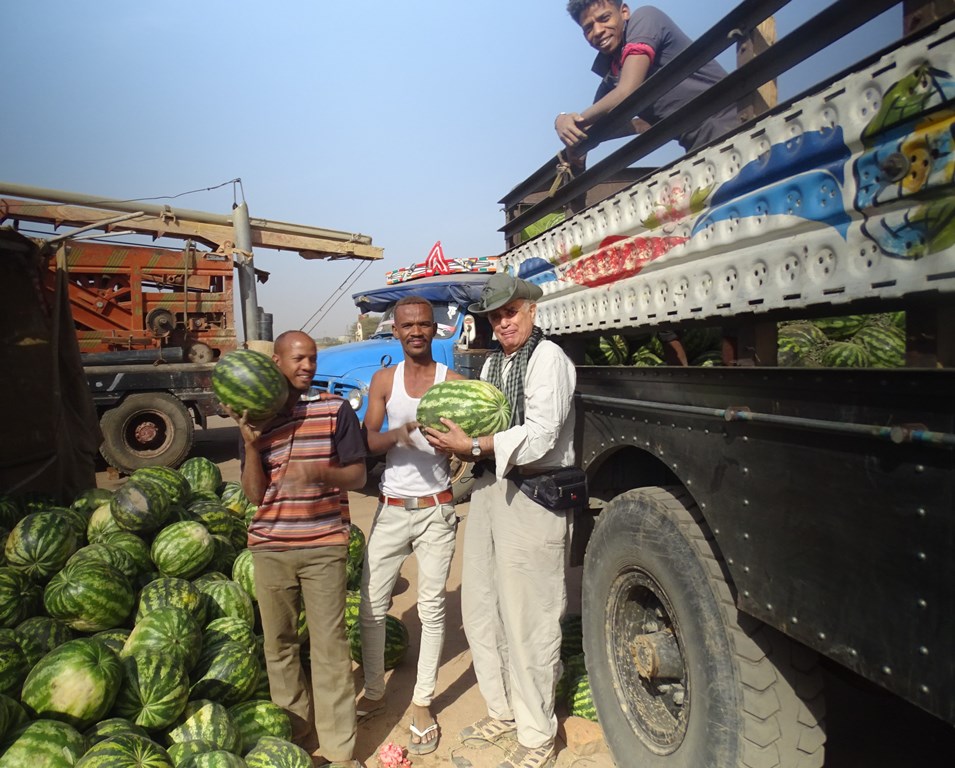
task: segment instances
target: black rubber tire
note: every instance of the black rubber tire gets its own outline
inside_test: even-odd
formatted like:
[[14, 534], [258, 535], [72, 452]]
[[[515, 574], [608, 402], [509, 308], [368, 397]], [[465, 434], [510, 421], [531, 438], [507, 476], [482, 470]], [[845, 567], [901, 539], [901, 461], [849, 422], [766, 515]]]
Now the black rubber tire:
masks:
[[[619, 495], [601, 512], [585, 555], [582, 602], [585, 656], [598, 718], [617, 764], [656, 768], [699, 768], [703, 766], [766, 768], [777, 766], [806, 768], [823, 766], [825, 736], [823, 679], [816, 654], [735, 609], [734, 595], [711, 536], [695, 505], [683, 490], [646, 487]], [[629, 642], [636, 635], [669, 629], [677, 641], [683, 677], [647, 682], [637, 674]]]
[[103, 413], [100, 422], [104, 440], [99, 450], [106, 461], [112, 466], [128, 474], [145, 466], [159, 466], [176, 467], [186, 458], [193, 444], [194, 422], [187, 408], [177, 397], [164, 392], [131, 394], [117, 406]]

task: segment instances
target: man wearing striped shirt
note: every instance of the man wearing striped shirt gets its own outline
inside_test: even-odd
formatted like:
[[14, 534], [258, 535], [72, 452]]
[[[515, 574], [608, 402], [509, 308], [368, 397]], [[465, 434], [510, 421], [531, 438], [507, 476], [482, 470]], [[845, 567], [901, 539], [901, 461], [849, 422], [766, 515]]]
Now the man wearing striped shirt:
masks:
[[[289, 397], [280, 413], [266, 423], [252, 424], [244, 416], [238, 417], [245, 455], [241, 477], [244, 492], [258, 508], [249, 526], [248, 545], [253, 554], [257, 598], [263, 626], [264, 648], [272, 700], [291, 714], [295, 741], [311, 751], [316, 736], [321, 753], [332, 765], [361, 766], [353, 757], [357, 729], [350, 655], [344, 627], [346, 581], [345, 570], [350, 522], [346, 491], [363, 487], [366, 481], [364, 441], [358, 419], [346, 400], [324, 393], [310, 392], [318, 352], [312, 338], [299, 331], [281, 333], [275, 341], [273, 359], [289, 383]], [[301, 662], [298, 623], [300, 607], [304, 607], [310, 639], [311, 691]]]

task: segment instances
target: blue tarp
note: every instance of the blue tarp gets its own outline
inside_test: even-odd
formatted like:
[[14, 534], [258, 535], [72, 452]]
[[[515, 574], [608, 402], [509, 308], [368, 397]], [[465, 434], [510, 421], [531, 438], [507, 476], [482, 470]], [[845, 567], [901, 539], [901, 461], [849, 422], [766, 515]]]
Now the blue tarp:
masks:
[[373, 312], [382, 312], [403, 297], [411, 295], [421, 296], [434, 303], [452, 303], [465, 306], [480, 299], [481, 290], [491, 274], [481, 273], [462, 273], [422, 278], [385, 287], [353, 294], [353, 301], [362, 313]]

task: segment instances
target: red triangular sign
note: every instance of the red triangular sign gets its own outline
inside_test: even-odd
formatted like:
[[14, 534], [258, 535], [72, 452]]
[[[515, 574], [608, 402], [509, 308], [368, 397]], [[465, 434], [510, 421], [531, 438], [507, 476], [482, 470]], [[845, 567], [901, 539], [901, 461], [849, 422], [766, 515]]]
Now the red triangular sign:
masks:
[[437, 241], [429, 252], [426, 262], [426, 267], [428, 274], [432, 275], [437, 274], [450, 274], [450, 268], [444, 255], [440, 240]]

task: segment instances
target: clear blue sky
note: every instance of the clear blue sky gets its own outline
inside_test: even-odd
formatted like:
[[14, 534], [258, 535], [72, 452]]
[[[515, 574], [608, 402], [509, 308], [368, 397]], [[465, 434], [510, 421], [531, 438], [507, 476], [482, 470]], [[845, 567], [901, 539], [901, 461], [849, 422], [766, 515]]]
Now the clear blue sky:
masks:
[[[423, 260], [434, 242], [441, 239], [447, 257], [491, 255], [503, 251], [501, 197], [560, 149], [552, 125], [555, 114], [587, 107], [597, 83], [590, 69], [593, 53], [559, 0], [514, 0], [377, 2], [170, 0], [160, 3], [120, 1], [26, 0], [5, 4], [0, 80], [0, 180], [121, 199], [174, 195], [241, 177], [251, 216], [369, 234], [384, 250], [384, 260], [372, 264], [312, 332], [316, 336], [341, 334], [358, 316], [349, 294], [383, 284], [386, 271]], [[257, 251], [256, 266], [272, 273], [267, 284], [258, 286], [260, 304], [274, 315], [275, 332], [301, 326], [333, 296], [359, 262], [302, 261], [295, 253]], [[804, 90], [825, 69], [845, 66], [896, 38], [902, 24], [897, 9], [853, 37], [818, 68], [812, 61], [779, 81], [781, 99]], [[663, 6], [691, 37], [698, 36], [734, 6], [729, 1], [670, 0]], [[228, 214], [233, 200], [231, 187], [168, 201], [178, 207]], [[775, 17], [780, 37], [828, 3], [823, 0], [798, 0]], [[662, 163], [676, 156], [674, 144], [650, 158]], [[731, 69], [732, 54], [720, 59]]]

